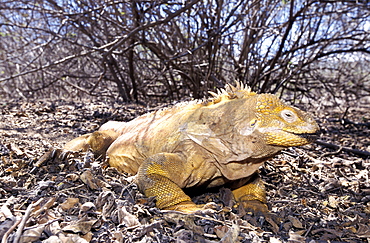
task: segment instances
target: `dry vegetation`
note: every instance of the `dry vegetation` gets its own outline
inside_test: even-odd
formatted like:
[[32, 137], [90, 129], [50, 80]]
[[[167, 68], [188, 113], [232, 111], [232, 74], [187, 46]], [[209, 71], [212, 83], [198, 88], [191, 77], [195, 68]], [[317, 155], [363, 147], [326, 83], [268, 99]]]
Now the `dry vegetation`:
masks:
[[42, 1], [6, 0], [0, 2], [0, 94], [2, 98], [49, 98], [104, 97], [111, 100], [151, 102], [180, 100], [186, 97], [201, 98], [207, 95], [207, 91], [222, 87], [227, 82], [237, 80], [247, 84], [258, 92], [281, 92], [312, 97], [309, 91], [315, 88], [321, 91], [334, 92], [337, 96], [339, 91], [349, 94], [368, 95], [370, 40], [369, 23], [370, 9], [367, 1], [355, 0], [328, 1], [316, 0], [295, 1], [269, 0], [201, 0], [184, 1], [172, 0], [150, 1], [139, 0], [123, 1], [88, 0]]

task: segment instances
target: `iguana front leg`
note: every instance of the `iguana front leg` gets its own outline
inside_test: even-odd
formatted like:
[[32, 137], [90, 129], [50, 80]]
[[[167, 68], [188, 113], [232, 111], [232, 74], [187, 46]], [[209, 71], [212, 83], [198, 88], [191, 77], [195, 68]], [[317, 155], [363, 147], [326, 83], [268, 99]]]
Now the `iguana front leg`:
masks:
[[266, 203], [267, 203], [265, 187], [262, 180], [258, 174], [255, 174], [248, 183], [232, 191], [234, 197], [237, 202], [241, 203], [244, 208], [255, 213], [260, 213], [264, 214], [268, 213], [268, 209]]
[[82, 151], [84, 152], [90, 149], [91, 149], [95, 156], [95, 157], [104, 156], [109, 146], [118, 138], [119, 134], [116, 132], [112, 130], [104, 130], [102, 131], [98, 131], [88, 134], [83, 135], [72, 140], [66, 144], [63, 148], [63, 150], [68, 151]]
[[146, 159], [140, 167], [137, 176], [137, 183], [141, 191], [148, 197], [156, 196], [156, 204], [158, 208], [166, 210], [173, 210], [191, 213], [201, 209], [203, 207], [192, 202], [190, 197], [184, 193], [182, 189], [185, 185], [186, 181], [190, 174], [188, 171], [192, 168], [186, 168], [186, 161], [177, 154], [167, 153], [160, 153]]
[[119, 134], [112, 130], [104, 130], [102, 131], [98, 131], [80, 136], [70, 141], [61, 149], [51, 149], [44, 154], [35, 164], [35, 168], [40, 167], [44, 163], [49, 160], [53, 160], [55, 162], [64, 161], [71, 152], [76, 152], [80, 151], [85, 152], [91, 149], [94, 154], [96, 158], [103, 156], [104, 157], [107, 150], [110, 145], [118, 138]]

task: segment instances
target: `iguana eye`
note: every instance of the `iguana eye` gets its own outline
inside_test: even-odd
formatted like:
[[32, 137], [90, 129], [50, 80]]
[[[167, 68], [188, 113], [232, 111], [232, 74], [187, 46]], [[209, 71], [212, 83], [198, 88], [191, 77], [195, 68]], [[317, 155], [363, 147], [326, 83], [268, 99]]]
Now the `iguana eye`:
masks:
[[297, 116], [296, 115], [293, 111], [285, 109], [286, 110], [281, 111], [281, 115], [285, 121], [286, 120], [287, 122], [291, 122], [290, 123], [295, 121], [297, 120]]
[[257, 119], [252, 119], [250, 122], [250, 127], [254, 127], [256, 125], [257, 121]]

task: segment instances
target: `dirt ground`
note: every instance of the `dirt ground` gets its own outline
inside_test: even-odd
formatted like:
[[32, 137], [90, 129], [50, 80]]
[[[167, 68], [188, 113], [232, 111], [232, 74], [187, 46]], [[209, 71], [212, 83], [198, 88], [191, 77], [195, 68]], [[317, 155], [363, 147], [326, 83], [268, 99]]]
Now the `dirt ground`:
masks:
[[139, 192], [131, 177], [108, 167], [104, 161], [94, 159], [90, 153], [74, 153], [64, 160], [44, 161], [40, 163], [41, 156], [52, 148], [61, 148], [65, 142], [79, 135], [96, 130], [103, 123], [109, 120], [127, 121], [148, 111], [145, 107], [96, 101], [91, 103], [59, 101], [0, 101], [0, 239], [4, 242], [285, 242], [370, 242], [370, 158], [370, 120], [369, 107], [357, 107], [344, 111], [329, 109], [314, 111], [322, 129], [321, 140], [327, 143], [314, 144], [298, 148], [288, 149], [261, 168], [261, 174], [266, 184], [270, 209], [273, 216], [267, 218], [246, 212], [233, 201], [229, 189], [224, 188], [194, 196], [193, 200], [198, 203], [214, 202], [217, 206], [216, 210], [190, 215], [156, 209], [153, 198], [147, 198]]

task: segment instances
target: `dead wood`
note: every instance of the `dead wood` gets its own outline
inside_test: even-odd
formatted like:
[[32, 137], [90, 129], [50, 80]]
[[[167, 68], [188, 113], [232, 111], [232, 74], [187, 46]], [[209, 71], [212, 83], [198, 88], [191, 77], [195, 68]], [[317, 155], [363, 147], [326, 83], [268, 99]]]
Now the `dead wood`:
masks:
[[341, 145], [336, 145], [332, 143], [328, 143], [323, 141], [318, 140], [314, 142], [321, 146], [326, 147], [331, 149], [340, 150], [346, 152], [352, 153], [356, 155], [367, 157], [369, 157], [370, 156], [370, 152], [362, 150], [354, 149], [349, 148], [340, 146]]

